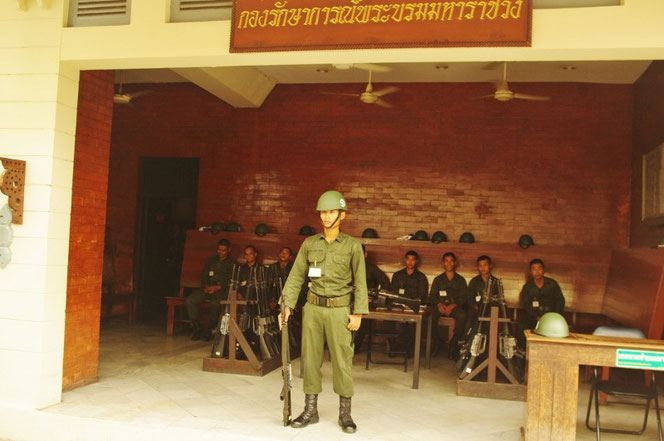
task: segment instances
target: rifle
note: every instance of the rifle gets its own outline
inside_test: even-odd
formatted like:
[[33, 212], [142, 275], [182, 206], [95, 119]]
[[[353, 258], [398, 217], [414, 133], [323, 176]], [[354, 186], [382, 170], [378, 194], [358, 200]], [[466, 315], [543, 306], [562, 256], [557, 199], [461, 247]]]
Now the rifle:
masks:
[[269, 303], [269, 296], [268, 283], [265, 274], [265, 268], [261, 267], [254, 274], [253, 284], [255, 289], [258, 312], [257, 316], [253, 319], [253, 331], [258, 338], [261, 356], [263, 360], [271, 358], [279, 354], [279, 348], [276, 337], [277, 333], [274, 329], [275, 322], [270, 310]]
[[229, 328], [230, 314], [226, 312], [220, 318], [218, 328], [218, 332], [216, 333], [211, 353], [211, 356], [215, 358], [222, 358], [227, 355], [227, 337], [229, 332]]
[[[291, 398], [292, 372], [290, 356], [288, 322], [284, 320], [286, 311], [286, 307], [283, 298], [283, 294], [281, 294], [280, 307], [282, 320], [281, 325], [281, 345], [282, 367], [282, 374], [283, 384], [281, 394], [281, 400], [283, 400], [283, 425], [288, 426], [291, 421]], [[281, 292], [281, 283], [279, 283], [279, 291]]]
[[[521, 364], [515, 358], [523, 359], [525, 356], [524, 352], [517, 347], [516, 339], [512, 336], [507, 322], [503, 322], [502, 327], [502, 331], [499, 336], [499, 352], [507, 362], [508, 369], [518, 382], [523, 382], [523, 376]], [[499, 279], [498, 291], [501, 313], [504, 318], [507, 318], [502, 281]]]
[[[478, 320], [474, 327], [474, 334], [471, 339], [467, 339], [460, 351], [460, 357], [457, 363], [457, 368], [463, 367], [459, 374], [459, 379], [463, 379], [473, 370], [476, 360], [479, 355], [483, 354], [486, 349], [487, 334], [482, 332], [483, 322]], [[489, 275], [485, 288], [485, 294], [480, 317], [484, 317], [490, 302], [492, 285], [493, 285], [493, 277]]]
[[413, 299], [382, 289], [375, 289], [373, 288], [368, 290], [368, 295], [374, 300], [376, 304], [384, 304], [389, 310], [394, 306], [399, 306], [411, 309], [414, 313], [419, 313], [419, 309], [421, 303], [420, 299]]

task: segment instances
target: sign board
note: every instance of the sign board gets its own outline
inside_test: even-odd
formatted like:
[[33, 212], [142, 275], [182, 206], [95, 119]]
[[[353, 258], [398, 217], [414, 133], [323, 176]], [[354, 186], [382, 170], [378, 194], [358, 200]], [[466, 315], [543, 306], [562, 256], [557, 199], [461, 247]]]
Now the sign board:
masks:
[[616, 367], [631, 368], [655, 370], [664, 370], [664, 352], [654, 351], [648, 351], [624, 349], [616, 349]]
[[230, 52], [247, 52], [373, 48], [508, 46], [531, 46], [531, 34], [532, 0], [442, 0], [430, 2], [406, 0], [234, 0]]

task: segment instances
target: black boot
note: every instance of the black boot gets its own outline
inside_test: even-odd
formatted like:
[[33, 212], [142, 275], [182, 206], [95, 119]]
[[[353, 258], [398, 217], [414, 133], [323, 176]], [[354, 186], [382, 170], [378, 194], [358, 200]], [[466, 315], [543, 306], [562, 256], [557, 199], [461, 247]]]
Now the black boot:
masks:
[[191, 336], [191, 340], [200, 340], [201, 338], [201, 334], [203, 330], [201, 325], [200, 322], [196, 321], [192, 321], [192, 324], [194, 328], [194, 332]]
[[313, 424], [319, 422], [319, 416], [317, 410], [317, 394], [305, 394], [305, 407], [302, 413], [296, 418], [291, 422], [291, 427], [297, 428], [301, 428], [305, 427], [310, 424]]
[[206, 341], [207, 341], [211, 340], [212, 336], [212, 332], [211, 330], [203, 327], [200, 336], [201, 340]]
[[340, 396], [340, 400], [339, 415], [338, 423], [342, 428], [345, 433], [355, 433], [357, 427], [353, 420], [351, 416], [351, 397], [346, 397]]

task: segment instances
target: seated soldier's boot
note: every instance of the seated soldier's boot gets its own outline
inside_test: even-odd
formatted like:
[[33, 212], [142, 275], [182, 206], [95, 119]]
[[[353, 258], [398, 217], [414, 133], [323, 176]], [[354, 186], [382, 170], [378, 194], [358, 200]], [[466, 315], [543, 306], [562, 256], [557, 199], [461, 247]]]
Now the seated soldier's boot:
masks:
[[340, 400], [339, 415], [338, 423], [342, 429], [346, 433], [355, 433], [357, 427], [353, 420], [351, 416], [351, 397], [346, 397], [340, 396]]
[[194, 328], [194, 330], [191, 336], [191, 340], [200, 340], [203, 329], [199, 321], [193, 321], [192, 324]]
[[305, 427], [310, 424], [313, 424], [319, 422], [319, 417], [317, 409], [317, 394], [305, 394], [305, 407], [302, 413], [296, 418], [291, 422], [291, 427], [297, 428], [301, 428]]

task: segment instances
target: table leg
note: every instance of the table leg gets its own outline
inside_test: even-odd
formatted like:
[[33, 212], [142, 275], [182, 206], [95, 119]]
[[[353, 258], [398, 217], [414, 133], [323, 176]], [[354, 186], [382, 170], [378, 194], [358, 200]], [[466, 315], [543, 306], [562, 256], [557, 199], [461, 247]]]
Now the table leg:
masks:
[[415, 323], [416, 328], [415, 341], [414, 362], [413, 379], [413, 389], [418, 389], [419, 385], [419, 378], [421, 343], [421, 321]]
[[166, 330], [167, 336], [171, 336], [173, 335], [174, 325], [174, 307], [172, 304], [168, 304], [167, 307], [167, 323]]
[[528, 377], [528, 392], [526, 424], [526, 441], [573, 441], [576, 437], [578, 389], [578, 365], [569, 363], [533, 360], [533, 358], [529, 359]]
[[429, 317], [427, 321], [426, 354], [425, 353], [426, 361], [426, 368], [429, 369], [431, 368], [431, 360], [432, 328], [433, 314], [429, 314]]

